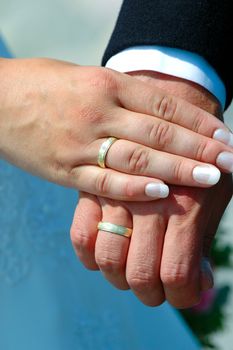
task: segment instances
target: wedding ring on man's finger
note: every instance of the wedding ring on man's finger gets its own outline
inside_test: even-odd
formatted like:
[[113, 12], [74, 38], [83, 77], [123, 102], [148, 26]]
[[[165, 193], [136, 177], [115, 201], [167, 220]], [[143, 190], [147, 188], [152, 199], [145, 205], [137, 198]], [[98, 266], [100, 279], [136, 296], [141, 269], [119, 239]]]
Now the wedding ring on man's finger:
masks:
[[102, 168], [106, 168], [106, 166], [105, 162], [106, 156], [110, 148], [116, 140], [118, 139], [114, 137], [110, 137], [102, 143], [99, 150], [98, 157], [97, 161], [99, 166]]
[[131, 237], [133, 229], [123, 226], [114, 224], [107, 222], [99, 222], [98, 224], [98, 228], [99, 230], [108, 232], [116, 234], [129, 238]]

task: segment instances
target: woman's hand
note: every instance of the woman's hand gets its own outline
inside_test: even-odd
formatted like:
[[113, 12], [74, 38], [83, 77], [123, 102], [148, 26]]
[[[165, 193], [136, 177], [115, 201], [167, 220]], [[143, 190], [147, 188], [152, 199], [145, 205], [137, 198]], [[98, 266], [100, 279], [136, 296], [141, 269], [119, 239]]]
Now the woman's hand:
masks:
[[[83, 67], [59, 61], [46, 59], [11, 60], [3, 59], [0, 62], [0, 154], [7, 160], [35, 174], [62, 185], [71, 187], [104, 197], [130, 201], [146, 201], [161, 197], [151, 189], [150, 183], [155, 187], [163, 181], [173, 184], [204, 187], [209, 187], [217, 182], [220, 174], [214, 164], [224, 171], [232, 171], [232, 148], [212, 139], [213, 135], [219, 135], [218, 128], [226, 131], [225, 142], [231, 144], [232, 136], [220, 121], [200, 109], [181, 99], [168, 95], [165, 91], [134, 78], [108, 69], [95, 67]], [[107, 169], [101, 169], [97, 164], [98, 151], [103, 141], [110, 136], [114, 136], [120, 139], [113, 144], [106, 157]]]
[[[142, 302], [151, 306], [159, 305], [166, 299], [174, 306], [180, 308], [191, 307], [199, 301], [201, 291], [212, 287], [213, 279], [208, 258], [211, 243], [225, 209], [232, 196], [232, 175], [223, 174], [218, 184], [210, 189], [201, 189], [179, 186], [170, 186], [170, 197], [155, 202], [143, 203], [120, 202], [93, 196], [85, 193], [80, 193], [80, 200], [75, 212], [73, 223], [71, 229], [71, 237], [75, 251], [84, 265], [90, 269], [100, 269], [107, 280], [119, 289], [131, 289]], [[176, 93], [213, 113], [217, 113], [218, 104], [208, 92], [194, 84], [179, 79], [151, 73], [143, 74], [143, 78], [149, 83], [165, 88], [171, 93]], [[97, 230], [98, 221], [104, 221], [134, 228], [131, 240], [127, 238]], [[211, 119], [206, 123], [202, 122], [207, 128], [211, 126]], [[192, 125], [192, 119], [188, 120]]]

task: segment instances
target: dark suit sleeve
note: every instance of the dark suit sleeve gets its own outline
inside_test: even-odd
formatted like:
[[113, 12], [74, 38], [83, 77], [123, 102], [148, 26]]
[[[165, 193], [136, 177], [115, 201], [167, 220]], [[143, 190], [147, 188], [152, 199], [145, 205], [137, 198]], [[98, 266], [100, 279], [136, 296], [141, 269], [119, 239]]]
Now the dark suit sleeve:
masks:
[[104, 66], [110, 57], [126, 48], [137, 45], [160, 45], [178, 48], [190, 51], [199, 54], [207, 60], [215, 69], [225, 84], [227, 92], [227, 107], [231, 101], [233, 93], [233, 0], [128, 0], [124, 0], [117, 22], [103, 58], [102, 63]]

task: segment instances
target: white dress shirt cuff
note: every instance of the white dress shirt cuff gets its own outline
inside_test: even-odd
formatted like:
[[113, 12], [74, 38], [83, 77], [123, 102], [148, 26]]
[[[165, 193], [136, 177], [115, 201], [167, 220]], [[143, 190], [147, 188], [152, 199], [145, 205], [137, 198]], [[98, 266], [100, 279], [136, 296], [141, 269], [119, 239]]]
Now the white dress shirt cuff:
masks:
[[111, 57], [105, 66], [121, 72], [129, 72], [141, 70], [150, 70], [186, 79], [194, 82], [202, 86], [212, 93], [220, 102], [223, 110], [226, 102], [226, 89], [223, 82], [215, 70], [204, 58], [197, 54], [180, 49], [160, 46], [150, 46], [145, 45], [139, 46], [131, 47]]

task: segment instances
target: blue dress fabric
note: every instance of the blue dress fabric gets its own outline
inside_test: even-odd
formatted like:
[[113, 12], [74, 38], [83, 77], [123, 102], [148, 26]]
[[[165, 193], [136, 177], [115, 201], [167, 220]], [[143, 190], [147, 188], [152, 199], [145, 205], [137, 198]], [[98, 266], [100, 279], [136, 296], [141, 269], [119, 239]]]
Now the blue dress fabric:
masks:
[[[0, 322], [0, 349], [5, 350], [139, 350], [169, 350], [173, 349], [182, 350], [194, 350], [201, 349], [188, 329], [176, 312], [166, 303], [156, 308], [150, 308], [143, 305], [129, 292], [118, 291], [106, 282], [99, 272], [86, 271], [76, 258], [71, 245], [69, 235], [69, 230], [74, 208], [77, 202], [77, 192], [65, 189], [32, 176], [0, 159]], [[9, 51], [0, 39], [0, 56], [10, 57]]]

